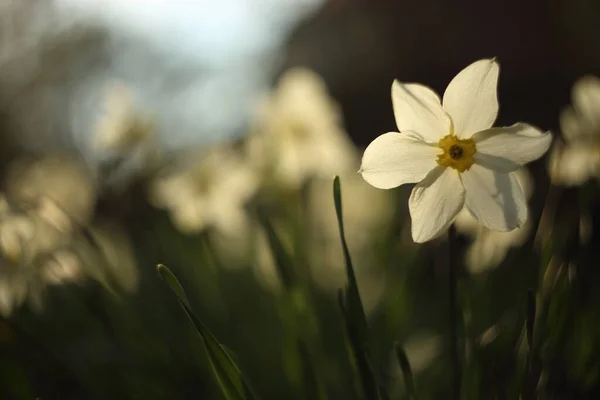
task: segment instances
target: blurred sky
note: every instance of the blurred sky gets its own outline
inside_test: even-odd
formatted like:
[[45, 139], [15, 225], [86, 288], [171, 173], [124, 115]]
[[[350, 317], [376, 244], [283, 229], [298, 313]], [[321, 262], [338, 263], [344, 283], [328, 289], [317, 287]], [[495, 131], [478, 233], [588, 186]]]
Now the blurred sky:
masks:
[[[15, 37], [31, 36], [34, 46], [13, 55], [21, 75], [17, 83], [2, 69], [0, 82], [9, 84], [0, 92], [0, 100], [5, 97], [5, 114], [9, 115], [8, 134], [28, 150], [46, 152], [75, 147], [93, 167], [107, 157], [93, 147], [94, 126], [102, 117], [107, 88], [113, 82], [121, 82], [130, 88], [139, 110], [156, 118], [159, 142], [168, 150], [178, 150], [220, 139], [242, 135], [252, 114], [256, 98], [268, 90], [282, 59], [280, 51], [296, 25], [319, 9], [324, 0], [47, 0], [41, 2], [26, 0], [22, 2], [5, 3], [8, 19], [20, 11], [45, 27], [41, 29], [34, 23], [15, 33]], [[32, 65], [31, 71], [22, 67]]]
[[125, 35], [141, 35], [158, 48], [175, 58], [183, 58], [196, 61], [216, 69], [229, 66], [233, 63], [243, 62], [246, 57], [259, 55], [278, 48], [284, 39], [285, 35], [296, 22], [318, 8], [324, 0], [122, 0], [58, 0], [59, 6], [70, 10], [75, 9], [83, 14], [102, 21], [112, 30], [121, 32]]

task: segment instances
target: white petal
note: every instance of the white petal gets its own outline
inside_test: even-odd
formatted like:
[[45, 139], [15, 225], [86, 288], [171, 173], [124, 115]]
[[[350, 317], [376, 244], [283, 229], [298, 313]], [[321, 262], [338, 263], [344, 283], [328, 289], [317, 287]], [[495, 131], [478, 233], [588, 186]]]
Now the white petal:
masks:
[[466, 193], [466, 206], [473, 215], [484, 225], [490, 229], [500, 231], [509, 231], [521, 226], [526, 222], [528, 212], [526, 199], [518, 180], [515, 172], [505, 173], [493, 171], [475, 164], [469, 170], [462, 173], [461, 177]]
[[509, 127], [497, 128], [493, 128], [477, 133], [473, 137], [476, 143], [475, 161], [479, 164], [491, 169], [503, 172], [510, 172], [525, 164], [535, 160], [542, 156], [548, 149], [552, 141], [552, 135], [548, 132], [543, 132], [530, 125], [522, 123], [518, 123]]
[[409, 131], [415, 132], [421, 136], [429, 143], [436, 143], [443, 137], [449, 134], [450, 124], [450, 120], [442, 108], [439, 97], [434, 91], [427, 87], [419, 84], [403, 84], [394, 80], [392, 87], [392, 99], [395, 117], [398, 128], [402, 133]]
[[441, 149], [427, 144], [415, 134], [391, 132], [382, 135], [375, 139], [365, 150], [360, 171], [364, 179], [371, 185], [381, 189], [390, 189], [406, 183], [413, 183], [421, 181], [429, 172], [437, 166], [436, 158]]
[[448, 228], [464, 205], [465, 197], [465, 190], [462, 185], [457, 171], [451, 168], [439, 166], [428, 174], [426, 178], [413, 189], [409, 199], [409, 209], [412, 221], [411, 229], [413, 240], [418, 243], [426, 242], [438, 236]]
[[454, 126], [454, 134], [460, 138], [469, 138], [475, 133], [490, 128], [493, 124], [498, 114], [497, 85], [499, 70], [499, 66], [495, 59], [484, 59], [476, 62], [463, 69], [449, 84], [443, 96], [443, 108], [451, 116]]

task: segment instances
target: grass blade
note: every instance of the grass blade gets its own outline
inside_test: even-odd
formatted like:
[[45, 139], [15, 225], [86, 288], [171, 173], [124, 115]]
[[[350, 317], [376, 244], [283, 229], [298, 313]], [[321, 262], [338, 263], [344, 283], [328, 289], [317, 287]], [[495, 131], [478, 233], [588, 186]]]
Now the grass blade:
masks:
[[342, 246], [345, 260], [348, 283], [346, 290], [346, 310], [351, 318], [354, 329], [358, 331], [359, 339], [361, 342], [366, 343], [367, 333], [367, 323], [362, 302], [360, 298], [358, 287], [350, 254], [346, 240], [343, 219], [341, 192], [341, 188], [339, 176], [335, 176], [333, 184], [333, 190], [334, 202]]
[[346, 267], [348, 283], [344, 291], [340, 291], [338, 298], [340, 307], [346, 323], [346, 329], [351, 347], [356, 361], [356, 366], [360, 376], [364, 393], [365, 399], [380, 399], [387, 400], [389, 397], [378, 380], [372, 365], [368, 347], [368, 326], [359, 292], [358, 287], [350, 254], [346, 240], [343, 219], [343, 215], [341, 187], [339, 176], [335, 176], [333, 183], [333, 192], [334, 202]]
[[194, 326], [203, 341], [209, 361], [218, 384], [223, 394], [227, 400], [249, 400], [256, 399], [246, 382], [240, 370], [231, 356], [228, 349], [220, 343], [210, 331], [193, 312], [183, 288], [177, 279], [167, 267], [163, 265], [158, 265], [157, 269], [161, 278], [166, 282], [169, 287], [176, 295], [179, 303]]

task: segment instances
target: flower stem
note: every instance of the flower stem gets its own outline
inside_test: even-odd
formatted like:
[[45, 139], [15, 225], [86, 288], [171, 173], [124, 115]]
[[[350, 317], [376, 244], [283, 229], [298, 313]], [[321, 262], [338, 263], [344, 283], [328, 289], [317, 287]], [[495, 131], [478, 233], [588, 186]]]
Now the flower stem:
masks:
[[458, 336], [458, 327], [457, 320], [458, 316], [457, 291], [458, 272], [459, 262], [457, 248], [457, 235], [455, 226], [451, 225], [448, 232], [449, 262], [449, 317], [450, 339], [450, 349], [452, 373], [452, 400], [459, 400], [461, 391], [462, 373], [459, 351]]

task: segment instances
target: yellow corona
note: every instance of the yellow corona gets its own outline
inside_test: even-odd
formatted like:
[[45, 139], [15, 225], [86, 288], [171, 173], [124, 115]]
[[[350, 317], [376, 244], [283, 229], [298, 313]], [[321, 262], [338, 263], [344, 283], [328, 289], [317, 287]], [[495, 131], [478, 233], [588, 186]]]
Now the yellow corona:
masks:
[[439, 165], [453, 168], [461, 172], [468, 170], [475, 162], [474, 157], [476, 150], [476, 145], [473, 139], [460, 139], [451, 133], [439, 140], [438, 146], [443, 150], [443, 153], [439, 155], [437, 161]]

